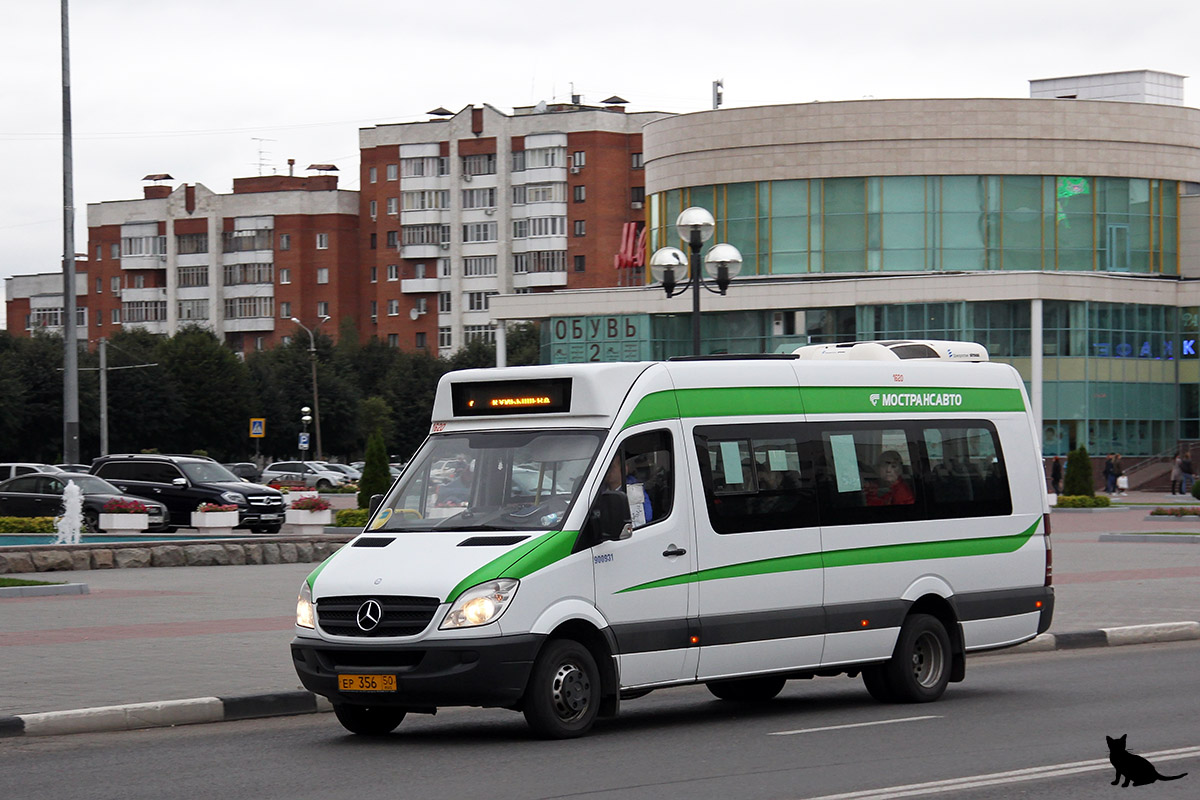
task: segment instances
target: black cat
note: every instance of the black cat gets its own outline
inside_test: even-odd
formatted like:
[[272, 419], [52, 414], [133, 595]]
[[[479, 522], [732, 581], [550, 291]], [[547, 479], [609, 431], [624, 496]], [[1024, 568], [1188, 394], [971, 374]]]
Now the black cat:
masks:
[[1158, 773], [1152, 763], [1140, 756], [1129, 752], [1126, 748], [1127, 733], [1116, 739], [1106, 736], [1107, 743], [1110, 751], [1110, 761], [1116, 769], [1116, 777], [1111, 783], [1116, 786], [1124, 775], [1124, 782], [1122, 788], [1127, 787], [1131, 784], [1138, 786], [1149, 784], [1159, 780], [1174, 780], [1187, 776], [1186, 772], [1179, 775], [1165, 776]]

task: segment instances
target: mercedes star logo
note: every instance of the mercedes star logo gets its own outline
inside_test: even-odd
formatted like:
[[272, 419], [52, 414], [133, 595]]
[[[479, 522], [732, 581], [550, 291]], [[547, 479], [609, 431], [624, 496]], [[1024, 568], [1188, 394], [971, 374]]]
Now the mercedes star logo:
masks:
[[373, 598], [363, 603], [359, 608], [356, 615], [357, 626], [364, 632], [368, 632], [376, 628], [382, 619], [382, 608], [379, 602]]

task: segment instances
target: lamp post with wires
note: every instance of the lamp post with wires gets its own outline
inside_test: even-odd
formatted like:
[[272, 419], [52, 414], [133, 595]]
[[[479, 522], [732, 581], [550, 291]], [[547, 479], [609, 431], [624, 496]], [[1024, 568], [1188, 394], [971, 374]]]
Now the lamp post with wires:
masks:
[[[700, 207], [689, 207], [677, 217], [676, 228], [678, 235], [689, 247], [690, 257], [676, 247], [659, 248], [650, 258], [651, 279], [661, 284], [668, 297], [674, 297], [692, 288], [692, 343], [693, 355], [701, 355], [700, 292], [701, 287], [715, 294], [724, 295], [731, 281], [740, 273], [743, 261], [739, 250], [732, 245], [724, 243], [715, 244], [705, 256], [703, 261], [709, 280], [700, 275], [700, 252], [702, 245], [712, 237], [715, 230], [715, 221], [711, 213]], [[688, 267], [688, 278], [679, 284], [676, 270], [681, 270]], [[710, 286], [709, 281], [714, 282], [717, 288]]]
[[320, 319], [314, 329], [310, 329], [294, 316], [289, 319], [308, 333], [310, 341], [309, 353], [311, 366], [313, 401], [313, 419], [315, 424], [316, 454], [316, 461], [323, 461], [323, 453], [320, 418], [318, 385], [317, 380], [317, 355], [315, 344], [314, 331], [330, 319], [330, 315], [321, 315]]

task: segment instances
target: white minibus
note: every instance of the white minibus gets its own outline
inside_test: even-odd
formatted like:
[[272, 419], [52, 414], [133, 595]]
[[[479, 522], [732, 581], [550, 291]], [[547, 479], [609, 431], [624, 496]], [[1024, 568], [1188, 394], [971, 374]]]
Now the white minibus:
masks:
[[661, 362], [572, 364], [456, 371], [440, 379], [429, 436], [376, 508], [362, 533], [315, 569], [301, 586], [292, 654], [305, 687], [328, 698], [345, 729], [368, 736], [389, 733], [410, 713], [431, 713], [444, 706], [501, 707], [521, 711], [536, 733], [549, 739], [579, 736], [626, 701], [660, 688], [699, 683], [726, 702], [767, 702], [789, 680], [844, 674], [861, 677], [871, 696], [889, 702], [931, 702], [965, 674], [965, 654], [1027, 642], [1050, 626], [1053, 606], [1048, 511], [1037, 438], [1021, 376], [973, 343], [886, 342], [851, 353], [696, 357]]

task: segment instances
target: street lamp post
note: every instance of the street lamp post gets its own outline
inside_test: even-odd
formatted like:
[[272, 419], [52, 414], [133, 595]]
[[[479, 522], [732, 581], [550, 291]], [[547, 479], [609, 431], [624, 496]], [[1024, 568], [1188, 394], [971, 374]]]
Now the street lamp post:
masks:
[[[701, 355], [700, 287], [716, 294], [724, 295], [730, 283], [741, 272], [742, 258], [736, 247], [723, 243], [714, 245], [704, 258], [704, 267], [711, 281], [716, 282], [717, 288], [713, 289], [700, 273], [700, 252], [702, 245], [712, 237], [715, 229], [715, 219], [706, 209], [692, 206], [684, 210], [677, 219], [676, 229], [680, 238], [688, 244], [690, 257], [674, 246], [661, 248], [651, 256], [650, 265], [652, 280], [661, 283], [668, 297], [674, 297], [692, 288], [692, 335], [693, 355]], [[688, 266], [688, 278], [681, 284], [677, 283], [676, 270], [681, 270], [684, 266]]]
[[310, 329], [302, 323], [295, 317], [290, 317], [291, 321], [301, 327], [308, 333], [310, 340], [310, 346], [309, 351], [312, 376], [313, 406], [313, 416], [315, 424], [316, 452], [316, 461], [323, 461], [323, 453], [320, 418], [318, 385], [317, 380], [317, 355], [315, 344], [314, 330], [331, 318], [327, 315], [321, 315], [320, 320], [314, 328]]

